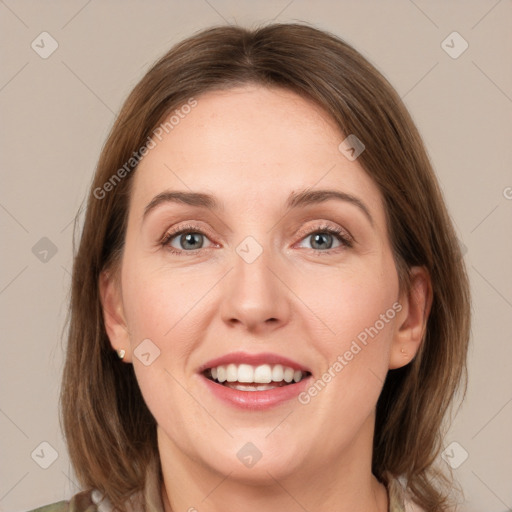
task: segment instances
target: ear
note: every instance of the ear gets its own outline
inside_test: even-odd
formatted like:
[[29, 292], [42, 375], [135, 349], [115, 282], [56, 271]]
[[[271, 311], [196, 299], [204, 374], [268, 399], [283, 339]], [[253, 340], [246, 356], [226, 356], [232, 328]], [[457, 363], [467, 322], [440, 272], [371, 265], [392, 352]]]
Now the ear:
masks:
[[121, 288], [118, 279], [109, 271], [105, 270], [101, 272], [99, 280], [99, 288], [105, 327], [107, 334], [113, 349], [117, 351], [121, 349], [125, 351], [123, 362], [132, 363], [132, 358], [130, 340], [127, 324], [124, 315]]
[[395, 369], [405, 366], [413, 360], [417, 353], [423, 340], [427, 322], [430, 312], [433, 298], [431, 280], [428, 271], [423, 267], [412, 267], [410, 270], [410, 289], [405, 291], [401, 296], [399, 302], [403, 306], [397, 316], [396, 328], [391, 348], [390, 354], [389, 369]]

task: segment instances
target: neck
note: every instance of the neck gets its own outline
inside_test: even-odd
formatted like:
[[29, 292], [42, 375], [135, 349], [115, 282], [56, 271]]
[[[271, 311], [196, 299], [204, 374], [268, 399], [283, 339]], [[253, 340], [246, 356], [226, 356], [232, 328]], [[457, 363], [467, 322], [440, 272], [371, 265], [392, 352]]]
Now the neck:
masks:
[[[318, 512], [336, 511], [341, 512], [387, 512], [389, 506], [386, 488], [373, 477], [366, 487], [359, 482], [357, 493], [350, 494], [346, 492], [346, 487], [341, 485], [339, 490], [328, 489], [329, 495], [325, 495], [322, 490], [317, 487], [317, 482], [306, 482], [300, 492], [290, 492], [285, 484], [276, 481], [275, 485], [261, 486], [257, 488], [252, 488], [232, 482], [227, 483], [228, 478], [224, 477], [216, 482], [212, 487], [210, 493], [204, 494], [202, 499], [198, 493], [195, 498], [173, 495], [172, 506], [165, 487], [162, 494], [165, 512], [185, 511], [190, 512], [238, 512], [242, 510], [249, 512], [259, 512], [263, 511], [274, 512], [285, 510], [289, 512], [302, 512], [306, 510]], [[314, 496], [308, 496], [304, 491], [307, 485], [315, 488]]]
[[317, 464], [305, 465], [294, 471], [276, 478], [271, 469], [261, 470], [257, 478], [252, 478], [256, 473], [249, 474], [251, 478], [241, 477], [234, 469], [223, 474], [198, 460], [189, 457], [176, 447], [158, 427], [158, 437], [163, 476], [162, 496], [165, 512], [187, 511], [192, 512], [258, 512], [262, 510], [268, 512], [303, 512], [307, 510], [323, 512], [385, 512], [389, 509], [386, 487], [378, 481], [371, 472], [371, 443], [367, 443], [367, 436], [361, 436], [343, 453], [337, 453], [329, 460], [323, 460]]

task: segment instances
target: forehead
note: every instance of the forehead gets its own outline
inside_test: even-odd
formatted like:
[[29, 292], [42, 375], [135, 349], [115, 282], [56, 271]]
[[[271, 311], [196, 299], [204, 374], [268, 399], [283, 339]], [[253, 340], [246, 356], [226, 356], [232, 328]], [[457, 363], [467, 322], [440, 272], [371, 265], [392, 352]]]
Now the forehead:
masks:
[[221, 91], [208, 92], [194, 99], [195, 107], [174, 110], [164, 121], [169, 121], [174, 114], [172, 121], [153, 134], [154, 147], [145, 155], [135, 173], [132, 203], [135, 208], [139, 202], [146, 204], [162, 190], [185, 189], [210, 193], [219, 197], [221, 204], [229, 200], [245, 207], [261, 207], [261, 202], [284, 201], [290, 192], [307, 188], [338, 188], [345, 192], [364, 196], [371, 208], [378, 210], [382, 205], [377, 187], [357, 161], [350, 161], [337, 149], [345, 137], [335, 122], [321, 107], [289, 90], [250, 85]]

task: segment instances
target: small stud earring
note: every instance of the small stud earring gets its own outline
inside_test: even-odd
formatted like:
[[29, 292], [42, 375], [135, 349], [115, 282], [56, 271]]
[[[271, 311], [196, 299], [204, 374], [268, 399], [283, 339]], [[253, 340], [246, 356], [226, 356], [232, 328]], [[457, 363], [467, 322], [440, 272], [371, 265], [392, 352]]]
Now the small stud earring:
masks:
[[401, 353], [404, 354], [407, 352], [405, 350], [402, 346], [401, 351]]
[[119, 358], [120, 359], [122, 360], [124, 358], [125, 354], [126, 353], [124, 349], [120, 349], [116, 350], [116, 351]]

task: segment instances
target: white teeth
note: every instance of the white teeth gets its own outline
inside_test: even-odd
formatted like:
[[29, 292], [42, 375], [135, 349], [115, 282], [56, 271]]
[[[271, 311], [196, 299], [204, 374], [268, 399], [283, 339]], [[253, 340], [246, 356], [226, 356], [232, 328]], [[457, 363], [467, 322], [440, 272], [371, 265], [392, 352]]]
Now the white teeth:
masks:
[[218, 366], [220, 367], [217, 367], [217, 379], [219, 382], [223, 382], [226, 381], [227, 376], [226, 373], [226, 367], [222, 366]]
[[233, 382], [237, 381], [238, 372], [237, 367], [235, 364], [228, 364], [226, 370], [226, 380], [229, 382]]
[[272, 380], [272, 371], [270, 365], [267, 364], [256, 367], [254, 371], [254, 382], [257, 383], [270, 383]]
[[286, 367], [284, 370], [284, 380], [288, 383], [290, 383], [293, 379], [294, 375], [294, 371], [292, 368]]
[[[212, 379], [216, 380], [221, 383], [245, 383], [250, 384], [254, 383], [261, 384], [268, 384], [272, 382], [280, 382], [284, 381], [287, 383], [298, 382], [302, 379], [303, 375], [302, 371], [287, 367], [280, 364], [273, 365], [265, 364], [257, 366], [253, 366], [248, 364], [242, 364], [238, 365], [231, 363], [227, 365], [221, 365], [210, 369]], [[250, 390], [261, 390], [265, 386], [250, 386]], [[241, 389], [239, 386], [235, 389]], [[265, 389], [271, 389], [266, 386]], [[246, 388], [249, 386], [241, 386]]]
[[278, 382], [282, 381], [284, 377], [284, 373], [283, 366], [279, 364], [276, 364], [272, 369], [272, 380]]
[[238, 366], [238, 378], [237, 380], [242, 383], [249, 383], [254, 382], [254, 370], [252, 366], [246, 364], [242, 364]]
[[229, 383], [225, 386], [235, 389], [243, 391], [261, 391], [273, 389], [277, 386], [275, 386], [267, 384], [260, 384], [256, 386], [252, 385], [237, 384]]

